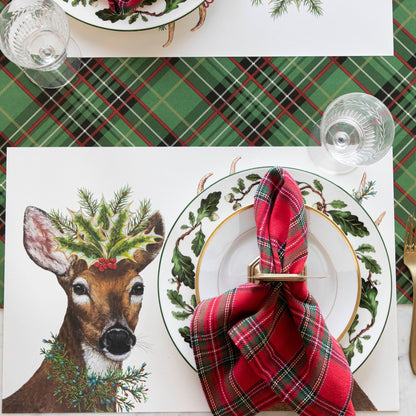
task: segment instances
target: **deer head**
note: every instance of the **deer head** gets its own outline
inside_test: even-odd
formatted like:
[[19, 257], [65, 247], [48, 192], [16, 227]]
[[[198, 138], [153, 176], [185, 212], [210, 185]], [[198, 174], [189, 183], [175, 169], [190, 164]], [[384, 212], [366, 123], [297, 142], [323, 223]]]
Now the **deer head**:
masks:
[[118, 366], [128, 356], [136, 341], [134, 333], [142, 305], [144, 286], [140, 272], [155, 258], [162, 246], [164, 237], [164, 227], [161, 215], [157, 212], [149, 216], [141, 233], [141, 241], [147, 241], [141, 247], [131, 251], [132, 255], [119, 260], [115, 258], [105, 260], [101, 258], [89, 263], [84, 259], [61, 248], [59, 241], [63, 234], [52, 220], [50, 215], [35, 207], [26, 207], [24, 221], [24, 246], [29, 256], [38, 266], [55, 274], [68, 299], [67, 310], [59, 336], [64, 339], [68, 347], [75, 354], [81, 354], [86, 364], [90, 367], [101, 367], [103, 372], [109, 365]]

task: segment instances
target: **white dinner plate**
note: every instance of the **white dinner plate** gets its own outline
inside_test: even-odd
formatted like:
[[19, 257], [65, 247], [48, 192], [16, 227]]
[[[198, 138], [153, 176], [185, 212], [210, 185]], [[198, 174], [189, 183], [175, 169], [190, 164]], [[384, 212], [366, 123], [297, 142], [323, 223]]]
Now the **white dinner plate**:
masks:
[[[324, 277], [323, 279], [313, 278], [307, 280], [308, 289], [316, 300], [332, 335], [339, 340], [344, 336], [350, 326], [358, 308], [361, 292], [361, 277], [357, 257], [349, 241], [337, 226], [330, 219], [311, 207], [307, 207], [306, 211], [308, 227], [308, 256], [306, 264], [307, 276]], [[216, 228], [207, 241], [199, 258], [196, 274], [196, 295], [198, 301], [215, 297], [246, 282], [248, 273], [248, 265], [257, 259], [259, 255], [256, 238], [256, 229], [253, 206], [247, 206], [230, 215]]]
[[[308, 284], [311, 292], [316, 298], [331, 331], [339, 339], [353, 373], [364, 363], [374, 350], [382, 334], [389, 314], [394, 286], [393, 277], [386, 248], [376, 225], [362, 206], [346, 190], [316, 174], [293, 168], [286, 168], [298, 184], [304, 198], [305, 205], [314, 209], [308, 209], [309, 229], [309, 257], [307, 261], [307, 275], [326, 275], [325, 279], [309, 279]], [[161, 312], [168, 333], [179, 352], [192, 368], [196, 369], [193, 353], [189, 343], [189, 325], [199, 297], [203, 299], [217, 295], [244, 282], [247, 275], [247, 266], [257, 255], [253, 214], [251, 208], [258, 183], [270, 167], [256, 167], [224, 177], [208, 187], [187, 204], [178, 216], [167, 237], [160, 258], [158, 276], [158, 293]]]
[[[201, 0], [187, 0], [179, 4], [178, 7], [160, 16], [142, 15], [146, 17], [137, 16], [137, 18], [131, 19], [134, 16], [129, 16], [123, 20], [118, 20], [113, 22], [110, 20], [104, 20], [95, 13], [109, 9], [108, 0], [98, 0], [91, 4], [88, 0], [73, 2], [73, 0], [57, 0], [58, 4], [64, 9], [67, 14], [78, 20], [93, 26], [105, 29], [120, 31], [136, 31], [152, 29], [166, 25], [182, 18], [199, 7], [204, 2]], [[157, 0], [152, 4], [138, 9], [151, 13], [162, 13], [166, 6], [165, 0]]]

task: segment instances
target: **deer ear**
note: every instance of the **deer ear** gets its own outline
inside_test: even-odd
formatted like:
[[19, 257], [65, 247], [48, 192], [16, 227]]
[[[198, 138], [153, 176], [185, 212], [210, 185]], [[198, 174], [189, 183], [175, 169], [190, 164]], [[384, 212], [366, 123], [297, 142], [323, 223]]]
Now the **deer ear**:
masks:
[[156, 212], [149, 218], [147, 227], [144, 233], [147, 234], [153, 231], [153, 232], [159, 236], [156, 243], [147, 245], [146, 250], [139, 249], [135, 251], [133, 257], [137, 264], [138, 262], [138, 272], [144, 269], [157, 255], [162, 247], [164, 240], [165, 231], [164, 230], [164, 225], [162, 217], [159, 212]]
[[55, 238], [61, 235], [57, 229], [53, 225], [47, 213], [35, 207], [27, 207], [25, 211], [24, 220], [24, 246], [30, 258], [39, 266], [54, 273], [58, 276], [62, 276], [66, 274], [69, 269], [71, 262], [64, 253], [58, 250], [58, 244]]

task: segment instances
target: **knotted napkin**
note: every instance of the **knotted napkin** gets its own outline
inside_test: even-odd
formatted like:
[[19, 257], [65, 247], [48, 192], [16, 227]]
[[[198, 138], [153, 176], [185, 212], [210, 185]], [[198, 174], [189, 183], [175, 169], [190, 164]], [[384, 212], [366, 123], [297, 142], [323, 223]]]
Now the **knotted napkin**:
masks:
[[120, 10], [124, 8], [128, 8], [139, 4], [143, 2], [145, 0], [108, 0], [109, 5], [111, 9], [111, 10], [119, 12]]
[[[340, 345], [329, 333], [315, 300], [309, 293], [305, 282], [278, 283], [244, 284], [218, 297], [203, 301], [196, 308], [191, 323], [191, 343], [201, 384], [212, 413], [219, 416], [236, 415], [252, 415], [269, 408], [279, 402], [285, 403], [299, 414], [310, 416], [355, 415], [351, 401], [352, 383], [351, 372]], [[301, 273], [307, 257], [307, 227], [302, 195], [296, 183], [286, 170], [274, 167], [263, 178], [256, 192], [254, 208], [261, 268], [264, 273]]]

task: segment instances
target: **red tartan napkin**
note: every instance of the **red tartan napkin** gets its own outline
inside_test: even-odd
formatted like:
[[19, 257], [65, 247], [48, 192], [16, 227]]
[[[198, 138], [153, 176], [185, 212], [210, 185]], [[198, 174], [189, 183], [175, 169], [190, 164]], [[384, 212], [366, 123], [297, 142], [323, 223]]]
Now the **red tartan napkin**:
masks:
[[[203, 301], [196, 308], [191, 324], [191, 343], [200, 380], [208, 403], [214, 415], [251, 415], [268, 408], [279, 402], [284, 402], [300, 415], [356, 415], [351, 402], [352, 384], [352, 375], [340, 345], [329, 333], [315, 300], [308, 293], [306, 283], [289, 282], [279, 283], [245, 284], [216, 298]], [[307, 257], [307, 227], [302, 196], [296, 182], [284, 169], [273, 168], [266, 174], [258, 188], [254, 205], [261, 262], [263, 272], [299, 274], [302, 270]]]
[[145, 0], [108, 0], [109, 5], [112, 11], [113, 10], [118, 11], [122, 8], [128, 8], [143, 2]]

